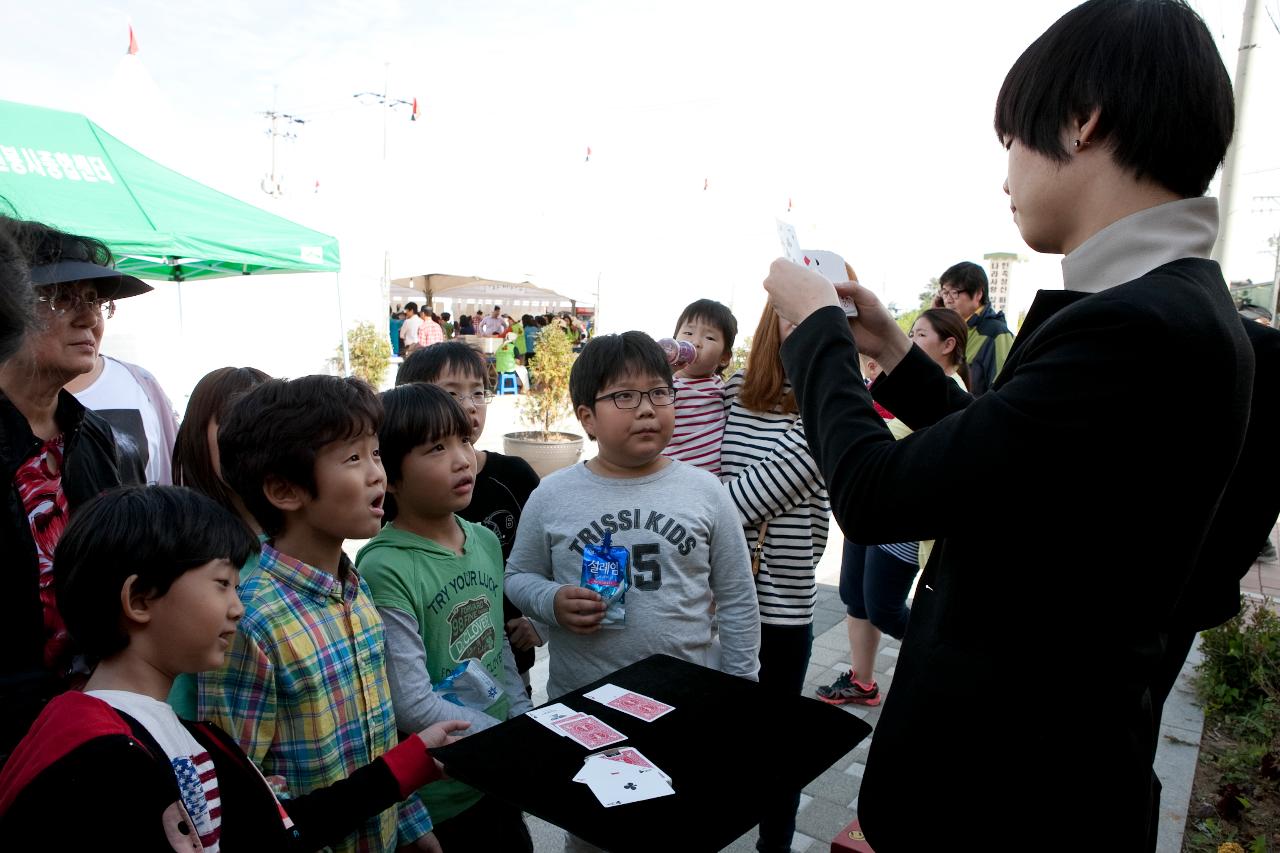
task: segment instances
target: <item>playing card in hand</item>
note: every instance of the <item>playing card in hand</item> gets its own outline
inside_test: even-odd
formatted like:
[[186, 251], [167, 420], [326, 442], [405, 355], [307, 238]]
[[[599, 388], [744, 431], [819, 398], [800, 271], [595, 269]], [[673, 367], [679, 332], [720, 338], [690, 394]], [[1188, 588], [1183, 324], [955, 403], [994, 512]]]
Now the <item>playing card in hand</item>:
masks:
[[789, 223], [779, 219], [777, 223], [777, 228], [784, 255], [787, 259], [795, 263], [803, 265], [803, 254], [798, 241], [794, 227]]

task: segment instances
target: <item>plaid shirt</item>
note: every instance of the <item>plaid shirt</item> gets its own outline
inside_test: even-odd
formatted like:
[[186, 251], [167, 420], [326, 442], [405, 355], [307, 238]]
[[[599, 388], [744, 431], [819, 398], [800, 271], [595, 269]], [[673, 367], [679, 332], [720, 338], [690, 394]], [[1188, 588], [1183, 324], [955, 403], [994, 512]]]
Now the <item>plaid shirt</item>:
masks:
[[[337, 782], [396, 746], [397, 734], [386, 674], [383, 626], [367, 586], [344, 555], [342, 561], [344, 581], [263, 545], [259, 571], [246, 581], [240, 593], [246, 610], [223, 669], [204, 673], [199, 676], [199, 714], [228, 731], [266, 775], [283, 775], [292, 794], [303, 794]], [[410, 843], [431, 830], [431, 820], [416, 794], [410, 800], [367, 821], [362, 829], [332, 848], [336, 853], [386, 853], [402, 843]]]
[[438, 343], [444, 342], [444, 333], [442, 327], [436, 322], [428, 317], [424, 316], [422, 324], [419, 328], [418, 335], [418, 342], [420, 346], [425, 347]]

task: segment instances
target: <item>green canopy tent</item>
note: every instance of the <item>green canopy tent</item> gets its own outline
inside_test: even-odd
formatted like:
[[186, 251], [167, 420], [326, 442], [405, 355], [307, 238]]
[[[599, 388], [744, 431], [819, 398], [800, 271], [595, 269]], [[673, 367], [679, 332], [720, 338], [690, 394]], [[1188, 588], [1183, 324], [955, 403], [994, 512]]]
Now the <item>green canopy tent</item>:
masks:
[[0, 194], [12, 215], [102, 239], [118, 257], [117, 267], [139, 277], [180, 281], [232, 275], [289, 272], [337, 272], [340, 267], [337, 240], [235, 199], [168, 169], [120, 142], [82, 115], [0, 100]]

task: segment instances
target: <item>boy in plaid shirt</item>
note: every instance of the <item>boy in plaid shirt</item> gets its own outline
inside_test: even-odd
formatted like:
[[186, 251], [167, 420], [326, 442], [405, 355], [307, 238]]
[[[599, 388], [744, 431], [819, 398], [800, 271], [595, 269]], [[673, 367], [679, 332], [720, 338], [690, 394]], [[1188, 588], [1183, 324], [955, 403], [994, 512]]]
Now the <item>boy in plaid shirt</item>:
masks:
[[[337, 781], [396, 746], [397, 732], [386, 675], [383, 626], [367, 587], [341, 549], [345, 538], [370, 538], [380, 530], [385, 481], [376, 438], [383, 411], [376, 392], [360, 380], [310, 375], [293, 381], [271, 380], [245, 394], [219, 429], [218, 442], [223, 474], [270, 538], [263, 546], [259, 569], [240, 590], [245, 611], [223, 669], [202, 674], [199, 680], [199, 714], [227, 730], [267, 776], [282, 776], [291, 793], [302, 794]], [[439, 852], [427, 811], [416, 796], [381, 814], [332, 849], [337, 853], [388, 853], [398, 847]]]

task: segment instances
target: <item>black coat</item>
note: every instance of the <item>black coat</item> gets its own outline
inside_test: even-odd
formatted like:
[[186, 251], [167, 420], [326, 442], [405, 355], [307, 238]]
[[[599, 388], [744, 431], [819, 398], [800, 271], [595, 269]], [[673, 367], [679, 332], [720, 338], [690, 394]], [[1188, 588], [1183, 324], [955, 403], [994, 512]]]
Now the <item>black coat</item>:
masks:
[[1253, 357], [1216, 263], [1185, 258], [1098, 294], [1040, 293], [991, 392], [973, 400], [917, 348], [874, 388], [875, 398], [917, 432], [896, 443], [874, 410], [858, 371], [854, 342], [839, 308], [824, 309], [800, 325], [783, 347], [783, 361], [800, 403], [808, 440], [829, 489], [835, 516], [849, 539], [868, 544], [938, 538], [922, 577], [890, 690], [872, 744], [859, 802], [861, 824], [877, 853], [946, 848], [975, 825], [1000, 844], [1066, 845], [1080, 823], [1103, 828], [1111, 849], [1137, 849], [1144, 843], [1151, 790], [1149, 746], [1154, 723], [1146, 684], [1163, 651], [1163, 637], [1241, 449], [1251, 392]]
[[[40, 600], [38, 559], [27, 516], [13, 479], [18, 468], [38, 451], [42, 443], [32, 432], [26, 418], [0, 393], [0, 477], [7, 491], [3, 506], [5, 518], [0, 523], [0, 576], [5, 594], [5, 616], [0, 621], [0, 757], [4, 756], [24, 734], [44, 703], [63, 688], [62, 673], [48, 672], [43, 665], [44, 627]], [[122, 467], [110, 424], [84, 407], [70, 394], [61, 390], [54, 418], [65, 436], [62, 485], [71, 517], [88, 500], [123, 483], [141, 482], [141, 472]]]

